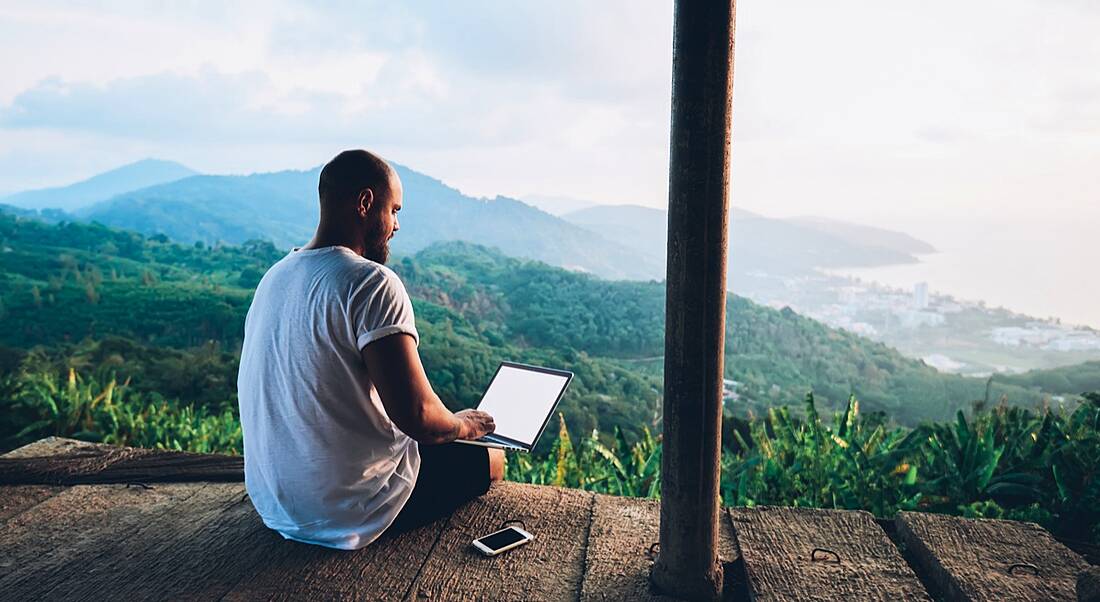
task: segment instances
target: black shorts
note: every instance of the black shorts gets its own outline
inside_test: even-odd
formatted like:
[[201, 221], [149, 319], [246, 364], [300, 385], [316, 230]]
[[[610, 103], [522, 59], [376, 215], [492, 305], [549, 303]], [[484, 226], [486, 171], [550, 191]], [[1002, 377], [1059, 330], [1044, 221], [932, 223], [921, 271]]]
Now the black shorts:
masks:
[[487, 492], [491, 483], [488, 448], [458, 443], [439, 445], [419, 445], [421, 464], [412, 494], [387, 532], [393, 534], [413, 529], [449, 515], [466, 502]]

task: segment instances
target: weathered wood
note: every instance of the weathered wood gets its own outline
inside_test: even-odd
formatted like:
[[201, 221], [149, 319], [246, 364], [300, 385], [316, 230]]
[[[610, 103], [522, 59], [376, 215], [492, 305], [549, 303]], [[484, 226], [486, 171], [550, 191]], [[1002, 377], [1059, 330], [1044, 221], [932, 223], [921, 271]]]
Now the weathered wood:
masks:
[[158, 520], [165, 511], [195, 494], [203, 485], [185, 484], [146, 489], [121, 485], [72, 487], [11, 518], [0, 532], [0, 590], [14, 599], [40, 599], [46, 587], [51, 587], [77, 571], [86, 571], [95, 568], [87, 564], [89, 552], [124, 540], [145, 524]]
[[1, 455], [0, 458], [17, 458], [40, 457], [58, 455], [81, 450], [92, 450], [109, 448], [110, 446], [67, 438], [50, 436], [33, 442]]
[[205, 454], [93, 444], [59, 438], [48, 438], [18, 449], [0, 458], [0, 484], [44, 484], [65, 485], [107, 483], [195, 482], [202, 481], [233, 482], [243, 481], [243, 457], [217, 454]]
[[[149, 557], [141, 560], [140, 575], [129, 574], [134, 583], [118, 585], [118, 592], [127, 596], [116, 596], [109, 592], [97, 597], [173, 600], [216, 600], [227, 592], [245, 575], [265, 570], [267, 560], [284, 541], [278, 534], [266, 528], [243, 493], [243, 485], [204, 484], [191, 486], [209, 489], [225, 488], [230, 500], [211, 500], [200, 520], [195, 521], [192, 507], [184, 504], [172, 510], [181, 514], [184, 522], [194, 522], [193, 530], [171, 541], [161, 539], [155, 542]], [[168, 523], [166, 515], [148, 522], [152, 528]], [[184, 485], [160, 485], [156, 490], [180, 487]], [[173, 528], [187, 529], [184, 524]], [[113, 553], [111, 558], [118, 558], [119, 554]]]
[[[557, 600], [574, 599], [579, 596], [594, 495], [583, 491], [541, 486], [501, 483], [493, 486], [487, 494], [470, 502], [454, 513], [424, 565], [410, 592], [411, 599], [512, 600]], [[499, 529], [502, 522], [517, 519], [523, 521], [535, 538], [532, 542], [495, 557], [484, 557], [471, 546], [472, 540]]]
[[623, 600], [649, 601], [672, 600], [653, 591], [648, 580], [654, 555], [649, 548], [659, 540], [660, 504], [655, 500], [619, 498], [596, 494], [586, 557], [581, 599], [586, 601]]
[[272, 547], [261, 570], [247, 574], [226, 595], [223, 600], [396, 600], [405, 596], [446, 523], [444, 519], [397, 536], [384, 536], [365, 548], [354, 551], [335, 550], [288, 540]]
[[[660, 503], [656, 500], [599, 495], [595, 496], [592, 520], [586, 553], [585, 568], [580, 599], [589, 601], [610, 600], [630, 600], [645, 601], [672, 600], [653, 591], [650, 586], [649, 575], [652, 565], [651, 547], [659, 538]], [[719, 559], [725, 564], [731, 563], [738, 555], [730, 523], [724, 516], [720, 522]]]
[[1076, 600], [1075, 583], [1079, 572], [1088, 566], [1083, 559], [1057, 541], [1046, 531], [1034, 523], [985, 519], [967, 519], [937, 514], [902, 512], [895, 519], [898, 534], [911, 560], [942, 595], [954, 600], [990, 601], [1029, 600]]
[[[931, 600], [926, 591], [899, 552], [868, 512], [766, 507], [728, 509], [742, 557], [752, 600]], [[817, 547], [828, 551], [814, 554]]]
[[8, 486], [0, 487], [0, 525], [12, 517], [55, 495], [65, 489], [58, 486], [25, 485], [23, 486]]
[[78, 567], [51, 574], [49, 580], [52, 586], [43, 598], [63, 600], [96, 599], [108, 591], [113, 599], [126, 600], [155, 598], [164, 599], [169, 589], [163, 578], [165, 574], [173, 573], [183, 564], [176, 554], [182, 543], [194, 539], [203, 527], [217, 518], [240, 501], [243, 495], [243, 487], [238, 484], [201, 484], [193, 495], [167, 507], [127, 533], [116, 533], [116, 537], [95, 542], [82, 548]]

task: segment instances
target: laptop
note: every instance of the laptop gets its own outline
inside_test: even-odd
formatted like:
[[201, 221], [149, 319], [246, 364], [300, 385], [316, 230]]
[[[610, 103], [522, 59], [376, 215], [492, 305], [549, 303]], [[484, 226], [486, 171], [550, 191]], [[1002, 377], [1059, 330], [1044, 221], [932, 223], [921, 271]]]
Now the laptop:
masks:
[[495, 432], [475, 440], [456, 440], [460, 443], [530, 452], [538, 442], [574, 375], [571, 372], [505, 361], [501, 363], [476, 409], [488, 413], [493, 417], [496, 427]]

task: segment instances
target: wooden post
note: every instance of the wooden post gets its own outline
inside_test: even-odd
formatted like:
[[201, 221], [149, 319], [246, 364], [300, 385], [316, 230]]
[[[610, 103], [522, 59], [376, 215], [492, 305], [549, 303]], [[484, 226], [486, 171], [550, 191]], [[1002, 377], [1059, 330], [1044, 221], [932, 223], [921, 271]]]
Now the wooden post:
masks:
[[717, 557], [718, 535], [721, 414], [724, 347], [730, 127], [735, 0], [680, 0], [676, 1], [673, 49], [672, 116], [666, 300], [666, 325], [660, 541], [659, 555], [649, 578], [659, 591], [687, 599], [716, 599], [722, 591], [722, 571]]

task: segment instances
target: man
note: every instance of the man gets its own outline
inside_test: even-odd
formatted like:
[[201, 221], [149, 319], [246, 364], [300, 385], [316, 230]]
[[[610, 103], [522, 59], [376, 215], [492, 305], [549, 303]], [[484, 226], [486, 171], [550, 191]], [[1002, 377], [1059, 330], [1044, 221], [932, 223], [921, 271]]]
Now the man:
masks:
[[341, 549], [360, 549], [387, 531], [396, 532], [422, 525], [450, 512], [504, 477], [503, 451], [453, 443], [457, 439], [473, 439], [494, 431], [493, 419], [485, 413], [467, 409], [452, 415], [433, 391], [417, 353], [418, 337], [409, 296], [397, 275], [383, 265], [389, 256], [388, 242], [399, 229], [398, 214], [402, 207], [402, 185], [395, 171], [384, 160], [362, 149], [342, 152], [322, 169], [319, 183], [320, 219], [313, 239], [272, 266], [259, 283], [247, 317], [238, 381], [247, 492], [265, 524], [289, 539]]

